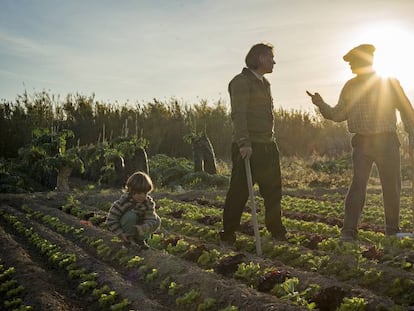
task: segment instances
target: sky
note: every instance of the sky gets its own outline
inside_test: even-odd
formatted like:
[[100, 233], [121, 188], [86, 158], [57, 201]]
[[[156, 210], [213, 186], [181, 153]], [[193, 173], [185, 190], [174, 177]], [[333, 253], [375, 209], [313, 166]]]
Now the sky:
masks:
[[107, 103], [132, 104], [149, 102], [155, 99], [163, 101], [174, 99], [185, 104], [193, 104], [205, 100], [212, 104], [220, 100], [229, 105], [228, 82], [243, 69], [245, 56], [252, 45], [261, 42], [271, 43], [275, 48], [275, 65], [273, 73], [266, 75], [271, 84], [275, 107], [291, 110], [315, 111], [305, 91], [319, 92], [328, 104], [336, 104], [342, 86], [353, 75], [341, 57], [353, 47], [362, 43], [371, 43], [376, 46], [375, 61], [379, 72], [398, 78], [414, 106], [414, 0], [248, 0], [70, 0], [0, 0], [0, 99], [14, 101], [18, 94], [46, 91], [63, 98], [68, 94], [95, 95], [95, 99]]

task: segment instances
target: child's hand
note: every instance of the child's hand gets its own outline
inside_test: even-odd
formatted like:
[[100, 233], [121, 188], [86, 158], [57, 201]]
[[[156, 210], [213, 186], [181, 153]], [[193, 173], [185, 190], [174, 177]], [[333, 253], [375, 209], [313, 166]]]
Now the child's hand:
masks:
[[130, 235], [125, 233], [121, 233], [119, 236], [122, 241], [126, 243], [130, 243], [132, 239], [132, 237]]
[[142, 224], [144, 225], [137, 225], [135, 226], [137, 231], [137, 235], [140, 236], [141, 236], [145, 235], [148, 231], [149, 229], [147, 224]]
[[137, 234], [138, 236], [142, 236], [144, 233], [143, 229], [141, 225], [137, 225], [135, 226], [136, 228]]

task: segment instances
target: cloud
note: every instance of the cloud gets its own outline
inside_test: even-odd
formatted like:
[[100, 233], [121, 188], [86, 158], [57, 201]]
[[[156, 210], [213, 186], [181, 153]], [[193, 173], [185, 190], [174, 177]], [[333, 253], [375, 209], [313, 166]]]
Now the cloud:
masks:
[[13, 55], [18, 54], [25, 57], [42, 56], [47, 56], [49, 55], [48, 51], [43, 44], [40, 43], [35, 40], [26, 37], [13, 34], [0, 30], [0, 48], [3, 52], [1, 53], [9, 53]]

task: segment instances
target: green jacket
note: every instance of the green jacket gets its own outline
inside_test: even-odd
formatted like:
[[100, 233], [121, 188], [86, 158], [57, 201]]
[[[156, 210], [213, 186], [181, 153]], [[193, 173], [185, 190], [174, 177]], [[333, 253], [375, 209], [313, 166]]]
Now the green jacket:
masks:
[[246, 146], [251, 146], [252, 142], [273, 142], [273, 124], [274, 120], [273, 111], [273, 100], [271, 95], [270, 84], [265, 78], [261, 81], [257, 78], [251, 70], [247, 68], [243, 68], [242, 72], [234, 77], [229, 83], [228, 90], [230, 94], [231, 106], [231, 116], [233, 124], [233, 142], [237, 143], [239, 147]]

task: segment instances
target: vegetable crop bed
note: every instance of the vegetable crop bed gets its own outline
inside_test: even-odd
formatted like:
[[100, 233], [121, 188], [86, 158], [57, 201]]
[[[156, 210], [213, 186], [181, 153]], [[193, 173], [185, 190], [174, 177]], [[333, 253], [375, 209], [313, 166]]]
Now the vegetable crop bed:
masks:
[[[0, 310], [248, 310], [407, 310], [414, 305], [414, 240], [409, 238], [400, 239], [383, 237], [382, 229], [383, 215], [379, 193], [370, 193], [367, 198], [367, 207], [363, 215], [358, 243], [343, 243], [338, 240], [342, 217], [342, 204], [337, 195], [318, 197], [291, 194], [283, 199], [284, 221], [289, 232], [287, 242], [274, 242], [263, 225], [263, 201], [257, 196], [258, 215], [263, 252], [260, 257], [255, 254], [254, 236], [247, 207], [242, 217], [242, 223], [234, 246], [220, 245], [217, 233], [221, 228], [223, 193], [193, 192], [177, 194], [154, 193], [159, 214], [162, 219], [162, 227], [149, 241], [151, 249], [143, 251], [123, 246], [120, 240], [105, 228], [104, 220], [111, 203], [120, 196], [119, 190], [102, 190], [76, 191], [69, 193], [0, 194]], [[408, 198], [406, 194], [402, 199], [402, 230], [408, 230], [413, 227]]]

